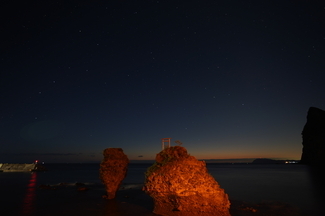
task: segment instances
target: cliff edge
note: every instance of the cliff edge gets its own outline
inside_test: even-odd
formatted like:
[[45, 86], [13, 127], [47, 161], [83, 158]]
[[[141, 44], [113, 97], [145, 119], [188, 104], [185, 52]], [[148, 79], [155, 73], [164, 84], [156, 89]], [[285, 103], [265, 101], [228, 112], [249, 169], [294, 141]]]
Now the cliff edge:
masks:
[[302, 132], [303, 146], [301, 159], [300, 163], [304, 164], [313, 165], [321, 164], [324, 165], [325, 163], [325, 111], [314, 107], [310, 107], [308, 111], [307, 117], [307, 121], [304, 127]]

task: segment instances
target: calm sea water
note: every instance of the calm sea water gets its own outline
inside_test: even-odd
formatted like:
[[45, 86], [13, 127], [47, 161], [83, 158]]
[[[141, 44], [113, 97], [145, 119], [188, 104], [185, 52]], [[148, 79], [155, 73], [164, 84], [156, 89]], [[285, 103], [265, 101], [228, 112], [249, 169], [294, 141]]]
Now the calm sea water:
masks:
[[[120, 212], [118, 205], [126, 205], [127, 202], [108, 201], [100, 197], [105, 193], [102, 183], [99, 178], [99, 164], [47, 164], [48, 171], [44, 172], [24, 173], [0, 173], [0, 186], [1, 200], [0, 209], [1, 215], [113, 215], [137, 215], [135, 212], [128, 212], [126, 207], [124, 213]], [[283, 164], [269, 165], [237, 164], [206, 164], [210, 173], [217, 181], [229, 196], [230, 200], [238, 200], [256, 203], [263, 202], [279, 202], [288, 204], [297, 207], [303, 211], [305, 216], [321, 215], [317, 209], [323, 205], [323, 193], [324, 191], [322, 175], [306, 166], [302, 165], [287, 165]], [[128, 170], [128, 174], [123, 183], [125, 185], [136, 185], [144, 183], [144, 173], [151, 164], [130, 164]], [[148, 203], [147, 209], [137, 206], [137, 202], [135, 199], [130, 208], [145, 212], [138, 215], [155, 215], [150, 213], [152, 203]], [[75, 184], [77, 182], [83, 183], [91, 190], [84, 192], [77, 192]], [[43, 190], [38, 187], [41, 185], [51, 185], [56, 187], [56, 190]], [[65, 183], [65, 188], [62, 187], [56, 186], [61, 183]], [[147, 202], [146, 197], [142, 201]]]

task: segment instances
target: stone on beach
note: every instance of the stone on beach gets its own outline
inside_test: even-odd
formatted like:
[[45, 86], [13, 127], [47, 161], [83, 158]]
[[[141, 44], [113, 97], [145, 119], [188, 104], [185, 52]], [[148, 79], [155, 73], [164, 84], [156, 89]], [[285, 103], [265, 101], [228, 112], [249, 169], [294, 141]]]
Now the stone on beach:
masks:
[[124, 153], [122, 149], [120, 148], [108, 148], [103, 151], [104, 158], [100, 165], [100, 178], [104, 185], [107, 193], [106, 199], [111, 199], [115, 198], [116, 191], [118, 190], [123, 180], [126, 176], [127, 172], [127, 168], [129, 161], [128, 157]]
[[184, 216], [198, 215], [203, 216], [229, 216], [230, 203], [228, 196], [211, 175], [209, 174], [204, 161], [199, 161], [194, 157], [189, 155], [184, 147], [178, 146], [174, 146], [166, 149], [157, 154], [156, 158], [156, 162], [153, 166], [149, 167], [146, 173], [146, 181], [143, 190], [154, 199], [154, 213], [167, 216], [171, 215]]

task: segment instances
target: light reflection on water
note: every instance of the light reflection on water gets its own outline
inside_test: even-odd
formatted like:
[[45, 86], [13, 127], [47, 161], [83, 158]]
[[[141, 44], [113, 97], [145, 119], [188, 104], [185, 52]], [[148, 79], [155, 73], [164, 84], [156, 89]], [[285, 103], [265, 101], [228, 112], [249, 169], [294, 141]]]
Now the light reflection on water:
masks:
[[36, 197], [36, 188], [37, 176], [37, 172], [32, 172], [28, 183], [27, 188], [23, 202], [22, 213], [22, 215], [27, 216], [32, 215], [34, 210], [35, 203]]

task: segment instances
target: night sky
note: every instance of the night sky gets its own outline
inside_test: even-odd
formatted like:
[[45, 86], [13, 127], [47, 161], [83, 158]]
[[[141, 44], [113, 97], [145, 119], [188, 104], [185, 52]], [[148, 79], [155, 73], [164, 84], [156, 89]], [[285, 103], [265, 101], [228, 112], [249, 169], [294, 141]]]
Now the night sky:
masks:
[[152, 1], [148, 0], [76, 1], [60, 0], [56, 1], [7, 1], [1, 3], [0, 84], [0, 162], [14, 162], [29, 163], [36, 159], [48, 162], [98, 162], [102, 160], [102, 151], [109, 147], [121, 147], [131, 160], [152, 160], [161, 149], [161, 138], [171, 137], [172, 145], [176, 145], [175, 141], [180, 140], [189, 153], [199, 159], [238, 159], [247, 158], [300, 159], [302, 148], [301, 132], [305, 123], [308, 109], [312, 106], [325, 110], [325, 1], [278, 1], [242, 0]]

